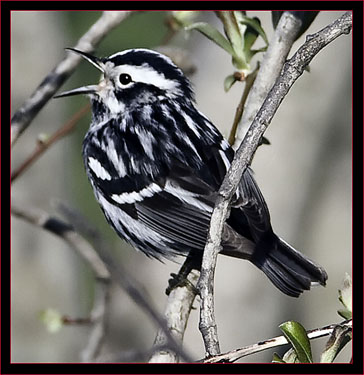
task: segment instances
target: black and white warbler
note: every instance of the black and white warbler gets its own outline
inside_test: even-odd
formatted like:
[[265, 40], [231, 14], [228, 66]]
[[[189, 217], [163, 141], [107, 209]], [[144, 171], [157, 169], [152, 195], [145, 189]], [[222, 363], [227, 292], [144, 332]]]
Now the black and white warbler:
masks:
[[[83, 157], [86, 171], [96, 197], [107, 219], [119, 236], [147, 255], [159, 259], [182, 255], [188, 255], [201, 259], [205, 244], [211, 215], [218, 190], [234, 156], [234, 151], [209, 119], [196, 109], [191, 85], [180, 69], [166, 56], [147, 49], [135, 49], [123, 51], [102, 59], [71, 48], [103, 72], [98, 85], [91, 85], [64, 92], [56, 97], [86, 94], [92, 99], [92, 121], [83, 143]], [[323, 268], [316, 265], [276, 235], [272, 230], [268, 208], [249, 167], [244, 174], [231, 207], [231, 212], [224, 229], [221, 253], [239, 258], [247, 259], [264, 272], [275, 286], [288, 295], [297, 297], [313, 283], [325, 284], [327, 275]]]

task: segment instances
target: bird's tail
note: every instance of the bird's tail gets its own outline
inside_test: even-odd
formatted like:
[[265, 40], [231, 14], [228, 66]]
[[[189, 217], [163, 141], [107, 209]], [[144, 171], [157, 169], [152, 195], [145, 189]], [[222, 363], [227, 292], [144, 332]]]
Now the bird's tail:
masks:
[[297, 297], [305, 290], [309, 290], [311, 285], [320, 284], [324, 286], [326, 284], [327, 274], [323, 268], [317, 265], [296, 250], [283, 240], [277, 237], [276, 245], [268, 251], [262, 250], [261, 256], [259, 256], [259, 249], [254, 250], [254, 255], [251, 260], [256, 266], [262, 270], [274, 285], [284, 293], [290, 296]]

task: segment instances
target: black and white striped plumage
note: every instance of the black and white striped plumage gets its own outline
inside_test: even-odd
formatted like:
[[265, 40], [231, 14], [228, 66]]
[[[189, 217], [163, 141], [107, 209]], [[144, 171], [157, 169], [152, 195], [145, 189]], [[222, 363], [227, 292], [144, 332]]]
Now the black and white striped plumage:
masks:
[[[211, 214], [218, 189], [234, 155], [234, 151], [213, 124], [195, 107], [192, 89], [189, 82], [180, 69], [173, 64], [170, 59], [158, 53], [144, 49], [135, 49], [117, 53], [102, 60], [74, 49], [104, 73], [98, 85], [88, 86], [66, 92], [58, 96], [65, 96], [83, 93], [90, 95], [92, 106], [92, 122], [83, 144], [83, 155], [85, 167], [96, 197], [108, 221], [121, 237], [149, 256], [161, 259], [179, 255], [193, 254], [198, 257], [202, 256]], [[308, 290], [313, 281], [324, 285], [327, 278], [325, 271], [306, 258], [276, 236], [271, 228], [269, 212], [263, 197], [252, 175], [251, 170], [247, 168], [235, 197], [223, 236], [223, 253], [248, 260], [260, 268], [279, 289], [288, 295], [297, 296], [304, 290]]]

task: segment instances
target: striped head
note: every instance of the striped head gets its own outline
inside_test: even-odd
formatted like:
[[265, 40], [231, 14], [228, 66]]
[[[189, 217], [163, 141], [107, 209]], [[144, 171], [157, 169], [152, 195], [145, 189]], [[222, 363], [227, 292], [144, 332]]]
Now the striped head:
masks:
[[141, 106], [159, 101], [174, 100], [182, 101], [194, 100], [190, 83], [181, 70], [167, 57], [154, 51], [143, 49], [134, 49], [128, 50], [114, 54], [106, 58], [98, 58], [86, 53], [73, 49], [69, 49], [79, 54], [91, 63], [103, 73], [98, 84], [86, 86], [68, 91], [58, 95], [57, 97], [67, 96], [81, 94], [89, 94], [93, 107], [94, 120], [102, 120], [106, 114], [114, 117], [132, 109], [136, 109]]

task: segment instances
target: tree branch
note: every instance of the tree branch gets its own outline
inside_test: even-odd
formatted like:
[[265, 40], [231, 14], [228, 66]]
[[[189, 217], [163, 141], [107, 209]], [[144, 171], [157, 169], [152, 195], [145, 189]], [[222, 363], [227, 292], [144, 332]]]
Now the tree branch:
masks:
[[70, 120], [63, 125], [47, 139], [42, 142], [38, 141], [35, 149], [24, 161], [11, 175], [11, 183], [18, 177], [27, 169], [50, 147], [56, 142], [60, 139], [64, 137], [74, 130], [79, 121], [90, 109], [90, 105], [88, 104], [82, 108], [72, 116]]
[[[73, 72], [82, 59], [79, 55], [72, 53], [67, 53], [66, 57], [49, 73], [33, 93], [14, 114], [11, 121], [11, 145], [13, 145], [22, 133], [29, 125], [33, 119], [58, 89]], [[97, 44], [115, 27], [133, 12], [127, 11], [105, 11], [101, 16], [79, 40], [74, 48], [87, 52], [92, 52]]]
[[258, 62], [256, 69], [250, 74], [246, 77], [245, 82], [243, 93], [240, 101], [236, 110], [236, 111], [231, 129], [228, 140], [229, 144], [232, 146], [234, 145], [240, 121], [244, 112], [245, 104], [249, 94], [252, 88], [256, 78], [259, 71], [259, 64]]
[[256, 114], [263, 102], [267, 94], [281, 72], [284, 63], [299, 31], [302, 21], [290, 12], [284, 12], [276, 28], [272, 39], [269, 44], [268, 48], [261, 63], [259, 71], [248, 96], [242, 117], [237, 129], [234, 145], [235, 150], [240, 145], [246, 133]]
[[109, 306], [110, 278], [110, 274], [105, 265], [93, 248], [86, 240], [73, 230], [72, 226], [39, 210], [26, 209], [18, 205], [13, 203], [11, 209], [11, 213], [15, 216], [39, 227], [47, 230], [60, 237], [84, 259], [95, 274], [96, 283], [95, 288], [95, 296], [92, 309], [90, 316], [91, 330], [85, 349], [81, 352], [81, 358], [83, 362], [89, 362], [95, 360], [101, 349], [102, 343], [106, 330], [106, 319]]
[[11, 214], [28, 222], [52, 233], [63, 239], [66, 242], [85, 260], [94, 273], [97, 279], [108, 281], [110, 277], [110, 274], [105, 265], [92, 246], [81, 236], [75, 231], [71, 225], [55, 217], [53, 217], [44, 211], [21, 207], [12, 201], [11, 210]]
[[92, 326], [86, 346], [81, 352], [80, 356], [82, 362], [87, 363], [97, 360], [101, 350], [107, 331], [107, 323], [110, 295], [110, 280], [104, 282], [101, 280], [96, 280], [94, 301], [90, 316]]
[[[199, 277], [199, 272], [195, 270], [192, 270], [187, 277], [187, 285], [175, 287], [169, 294], [166, 307], [164, 314], [169, 329], [177, 341], [182, 343], [185, 330], [192, 306], [197, 292], [195, 286]], [[179, 363], [179, 354], [166, 347], [167, 341], [163, 331], [159, 330], [154, 343], [155, 351], [150, 358], [149, 363]]]
[[165, 336], [164, 346], [168, 347], [188, 362], [192, 361], [191, 357], [184, 351], [180, 342], [176, 340], [170, 331], [165, 319], [153, 306], [147, 295], [143, 294], [144, 288], [136, 279], [132, 278], [120, 264], [116, 264], [110, 257], [111, 252], [108, 248], [108, 244], [106, 242], [97, 230], [89, 224], [85, 218], [75, 210], [62, 203], [58, 203], [57, 207], [59, 210], [75, 228], [83, 236], [90, 239], [94, 245], [98, 255], [102, 260], [110, 273], [111, 277], [129, 296], [138, 306], [142, 308], [162, 332]]
[[[262, 341], [256, 344], [251, 345], [209, 358], [200, 360], [200, 362], [206, 363], [229, 362], [234, 362], [246, 356], [260, 352], [271, 348], [280, 346], [288, 344], [287, 339], [283, 336], [279, 336], [273, 338]], [[338, 324], [333, 324], [324, 327], [307, 331], [307, 335], [310, 340], [330, 335]], [[352, 320], [348, 320], [340, 324], [351, 329], [352, 325]]]
[[237, 151], [230, 168], [225, 177], [220, 189], [211, 218], [207, 243], [204, 252], [201, 270], [201, 274], [198, 284], [201, 296], [200, 329], [204, 340], [207, 356], [217, 355], [220, 351], [214, 314], [213, 293], [213, 286], [214, 272], [218, 253], [221, 247], [221, 238], [224, 224], [229, 212], [229, 204], [235, 192], [244, 172], [251, 160], [265, 131], [282, 101], [294, 83], [303, 73], [305, 68], [319, 51], [342, 34], [350, 33], [352, 25], [352, 12], [348, 12], [316, 34], [307, 36], [306, 41], [299, 49], [290, 60], [286, 62], [280, 76], [267, 96]]
[[[106, 244], [102, 238], [96, 230], [90, 226], [84, 218], [74, 210], [58, 202], [57, 207], [62, 213], [72, 224], [71, 225], [42, 211], [26, 209], [16, 204], [12, 204], [11, 212], [15, 216], [46, 230], [50, 231], [64, 240], [78, 253], [85, 259], [95, 273], [97, 282], [108, 282], [110, 278], [120, 286], [138, 306], [142, 308], [157, 326], [162, 329], [168, 341], [168, 346], [187, 362], [192, 362], [191, 358], [182, 348], [170, 332], [163, 317], [157, 311], [147, 297], [142, 293], [143, 287], [124, 270], [121, 265], [117, 264], [110, 259]], [[98, 353], [103, 338], [104, 326], [95, 324], [87, 346], [82, 355], [83, 360], [91, 353]], [[92, 313], [99, 316], [105, 313], [105, 309], [98, 308], [94, 308]], [[90, 238], [96, 244], [95, 249], [83, 236]], [[106, 295], [102, 298], [98, 298], [97, 302], [108, 300]], [[102, 318], [97, 322], [101, 323], [106, 321]], [[98, 291], [103, 292], [102, 287]]]

